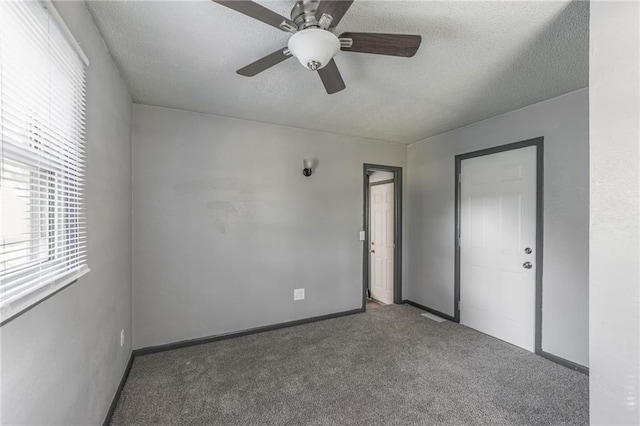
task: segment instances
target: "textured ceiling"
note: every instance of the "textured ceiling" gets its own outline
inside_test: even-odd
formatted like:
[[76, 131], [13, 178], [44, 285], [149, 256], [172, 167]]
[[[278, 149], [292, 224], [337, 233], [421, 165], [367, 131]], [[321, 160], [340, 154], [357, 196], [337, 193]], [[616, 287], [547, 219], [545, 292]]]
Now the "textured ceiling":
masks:
[[[199, 1], [88, 1], [88, 6], [128, 85], [135, 102], [396, 142], [408, 143], [588, 86], [588, 2], [522, 1], [518, 2], [388, 1], [356, 0], [334, 32], [338, 34], [348, 31], [421, 34], [423, 42], [413, 59], [342, 52], [335, 57], [347, 86], [346, 90], [333, 95], [327, 95], [318, 76], [292, 58], [252, 78], [236, 75], [235, 70], [286, 45], [288, 34], [207, 0]], [[282, 15], [288, 16], [294, 1], [257, 1]]]

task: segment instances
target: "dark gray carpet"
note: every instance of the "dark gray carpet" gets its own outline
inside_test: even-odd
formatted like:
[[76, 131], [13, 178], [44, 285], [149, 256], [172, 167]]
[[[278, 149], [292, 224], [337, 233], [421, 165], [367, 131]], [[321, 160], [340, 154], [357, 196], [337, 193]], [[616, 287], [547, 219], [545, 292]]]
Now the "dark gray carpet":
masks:
[[136, 357], [112, 421], [116, 425], [172, 424], [179, 425], [435, 425], [444, 424], [467, 425], [588, 424], [588, 377], [553, 363], [531, 353], [451, 322], [438, 323], [421, 316], [422, 311], [407, 305], [391, 305], [370, 310], [366, 313], [150, 355]]

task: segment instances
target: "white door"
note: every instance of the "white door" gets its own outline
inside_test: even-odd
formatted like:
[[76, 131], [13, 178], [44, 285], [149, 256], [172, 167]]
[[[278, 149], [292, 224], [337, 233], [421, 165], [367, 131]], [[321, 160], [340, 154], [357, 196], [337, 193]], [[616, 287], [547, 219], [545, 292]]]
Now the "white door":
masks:
[[370, 274], [371, 298], [386, 304], [393, 304], [394, 274], [394, 187], [393, 183], [370, 186]]
[[523, 148], [469, 159], [461, 160], [460, 217], [460, 320], [462, 324], [533, 352], [535, 343], [536, 245], [536, 146]]

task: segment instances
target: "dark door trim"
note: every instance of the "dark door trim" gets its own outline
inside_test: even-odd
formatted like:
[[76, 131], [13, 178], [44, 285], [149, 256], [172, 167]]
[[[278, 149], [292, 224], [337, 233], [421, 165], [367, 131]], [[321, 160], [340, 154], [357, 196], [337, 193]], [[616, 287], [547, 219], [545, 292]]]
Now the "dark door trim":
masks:
[[456, 323], [460, 321], [459, 303], [460, 299], [460, 247], [459, 243], [460, 229], [460, 195], [461, 189], [460, 182], [461, 169], [463, 160], [532, 146], [536, 146], [536, 252], [535, 256], [536, 268], [535, 324], [535, 352], [539, 354], [542, 352], [541, 346], [542, 310], [542, 284], [543, 262], [543, 160], [544, 156], [543, 147], [544, 137], [536, 138], [476, 151], [455, 156], [455, 233], [454, 237], [455, 251], [455, 267], [454, 310]]
[[369, 276], [369, 247], [370, 243], [369, 232], [369, 172], [376, 171], [384, 171], [394, 173], [394, 220], [395, 224], [394, 228], [395, 238], [394, 261], [394, 303], [398, 304], [402, 303], [402, 214], [402, 194], [403, 190], [402, 173], [402, 167], [391, 166], [363, 163], [363, 192], [364, 196], [363, 211], [363, 229], [365, 232], [365, 240], [363, 243], [363, 281], [362, 308], [366, 310], [366, 304]]

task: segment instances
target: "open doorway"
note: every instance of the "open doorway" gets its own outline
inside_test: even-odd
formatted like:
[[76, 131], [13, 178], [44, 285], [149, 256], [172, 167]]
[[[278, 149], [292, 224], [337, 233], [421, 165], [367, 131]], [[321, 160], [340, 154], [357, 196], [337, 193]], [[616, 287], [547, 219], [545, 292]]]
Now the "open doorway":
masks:
[[363, 309], [374, 308], [395, 303], [402, 303], [401, 285], [402, 249], [402, 168], [391, 166], [364, 164], [363, 176], [364, 188], [364, 227], [365, 235], [363, 253]]

